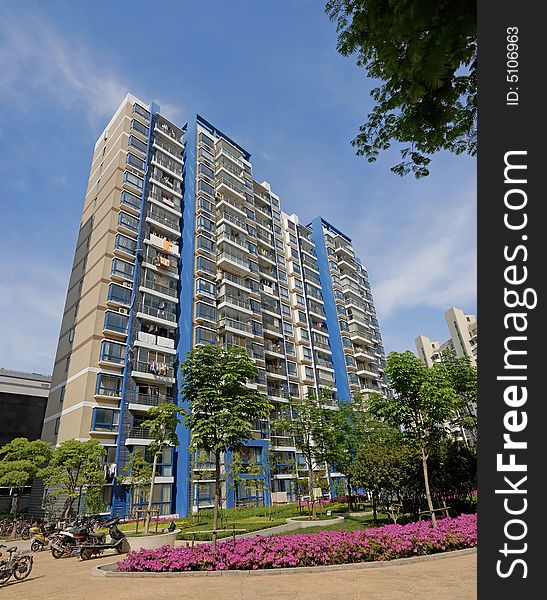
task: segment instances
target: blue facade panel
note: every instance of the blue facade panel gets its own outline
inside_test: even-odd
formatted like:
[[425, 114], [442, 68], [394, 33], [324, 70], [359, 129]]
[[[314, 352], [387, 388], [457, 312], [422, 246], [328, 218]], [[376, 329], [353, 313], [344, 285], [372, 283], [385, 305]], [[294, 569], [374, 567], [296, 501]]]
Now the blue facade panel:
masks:
[[310, 223], [312, 230], [311, 236], [314, 243], [317, 256], [317, 262], [320, 274], [320, 278], [330, 344], [335, 375], [335, 381], [339, 400], [349, 400], [351, 396], [350, 391], [338, 317], [330, 273], [328, 257], [322, 227], [322, 219], [319, 216]]

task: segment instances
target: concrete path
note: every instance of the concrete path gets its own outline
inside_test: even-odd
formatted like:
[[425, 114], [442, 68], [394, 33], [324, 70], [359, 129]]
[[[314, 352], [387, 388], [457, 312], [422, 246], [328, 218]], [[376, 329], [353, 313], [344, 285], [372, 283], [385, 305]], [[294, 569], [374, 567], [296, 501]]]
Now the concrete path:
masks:
[[120, 579], [91, 577], [92, 566], [114, 562], [116, 555], [106, 555], [98, 559], [82, 561], [77, 558], [53, 559], [48, 551], [35, 554], [34, 568], [28, 579], [22, 582], [10, 582], [2, 588], [0, 595], [21, 600], [35, 600], [39, 598], [53, 598], [57, 600], [104, 600], [112, 597], [118, 600], [146, 600], [158, 598], [162, 600], [183, 600], [187, 598], [194, 600], [420, 600], [476, 600], [476, 553], [439, 556], [432, 560], [407, 562], [375, 568], [338, 572], [320, 572], [260, 577], [231, 577], [155, 579]]

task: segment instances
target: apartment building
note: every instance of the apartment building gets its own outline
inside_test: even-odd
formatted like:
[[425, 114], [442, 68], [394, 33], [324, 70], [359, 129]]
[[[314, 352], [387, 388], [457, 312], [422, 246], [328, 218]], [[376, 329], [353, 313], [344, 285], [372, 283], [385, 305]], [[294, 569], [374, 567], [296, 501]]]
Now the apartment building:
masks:
[[[180, 125], [166, 119], [155, 104], [150, 106], [129, 94], [115, 113], [95, 147], [62, 324], [42, 437], [56, 444], [70, 438], [98, 440], [107, 447], [107, 462], [114, 476], [104, 495], [113, 513], [127, 514], [128, 494], [122, 473], [131, 451], [137, 450], [149, 457], [150, 432], [141, 426], [151, 406], [164, 402], [182, 402], [178, 367], [188, 351], [201, 344], [245, 347], [259, 370], [256, 381], [247, 383], [268, 396], [275, 407], [274, 416], [287, 413], [288, 399], [327, 389], [326, 403], [334, 408], [338, 399], [348, 399], [353, 391], [386, 390], [383, 374], [384, 354], [366, 271], [354, 255], [350, 239], [321, 218], [305, 225], [281, 210], [280, 199], [267, 182], [254, 180], [250, 153], [199, 115]], [[226, 506], [233, 506], [235, 499], [268, 503], [295, 499], [297, 481], [304, 472], [304, 462], [288, 432], [274, 431], [267, 421], [257, 423], [242, 459], [263, 465], [261, 477], [272, 483], [261, 488], [245, 478], [238, 491], [225, 489]], [[163, 514], [184, 514], [213, 505], [213, 481], [207, 477], [212, 466], [210, 457], [188, 454], [191, 432], [179, 426], [179, 446], [164, 451], [155, 482], [153, 504]], [[341, 477], [318, 464], [333, 491], [339, 487]], [[135, 490], [133, 506], [144, 503], [143, 490]]]
[[446, 311], [444, 315], [450, 335], [449, 339], [442, 343], [438, 341], [433, 341], [428, 337], [424, 335], [418, 336], [415, 341], [418, 357], [422, 360], [430, 367], [441, 358], [442, 354], [445, 350], [453, 351], [457, 357], [468, 357], [474, 367], [477, 365], [477, 320], [475, 315], [466, 315], [460, 308], [452, 307]]

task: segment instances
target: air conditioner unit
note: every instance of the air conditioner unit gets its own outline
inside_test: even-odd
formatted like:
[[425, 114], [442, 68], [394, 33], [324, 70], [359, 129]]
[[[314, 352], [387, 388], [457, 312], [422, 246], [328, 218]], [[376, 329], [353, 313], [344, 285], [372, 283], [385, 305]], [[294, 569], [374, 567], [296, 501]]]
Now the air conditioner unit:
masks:
[[132, 288], [132, 284], [129, 282], [123, 282], [123, 286], [125, 287]]
[[121, 314], [127, 315], [129, 312], [130, 311], [126, 308], [119, 308], [118, 311]]

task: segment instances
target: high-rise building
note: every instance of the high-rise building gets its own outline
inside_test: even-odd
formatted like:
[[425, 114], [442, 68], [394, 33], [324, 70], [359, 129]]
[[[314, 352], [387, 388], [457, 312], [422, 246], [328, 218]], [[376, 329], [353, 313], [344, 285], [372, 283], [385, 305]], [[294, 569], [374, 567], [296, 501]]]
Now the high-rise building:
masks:
[[[156, 105], [149, 106], [128, 94], [96, 143], [65, 308], [42, 437], [56, 444], [70, 438], [98, 440], [107, 447], [112, 483], [105, 490], [105, 499], [113, 513], [126, 514], [127, 490], [122, 486], [124, 466], [131, 451], [138, 449], [146, 455], [151, 434], [142, 426], [150, 407], [163, 402], [180, 401], [178, 366], [190, 349], [201, 344], [245, 347], [258, 368], [258, 378], [250, 384], [270, 398], [277, 414], [284, 413], [289, 398], [327, 390], [325, 402], [335, 406], [337, 399], [349, 399], [352, 392], [384, 391], [384, 353], [366, 270], [355, 257], [350, 239], [320, 217], [308, 225], [281, 211], [280, 200], [268, 183], [254, 180], [250, 153], [198, 115], [180, 127], [163, 117]], [[163, 514], [185, 514], [212, 504], [214, 483], [208, 479], [209, 457], [189, 457], [190, 431], [179, 427], [180, 446], [164, 451], [155, 483], [154, 506]], [[274, 500], [295, 499], [296, 482], [304, 463], [287, 432], [273, 431], [265, 421], [257, 424], [242, 460], [261, 462], [265, 470], [257, 478], [271, 478]], [[244, 481], [237, 498], [270, 503], [270, 494]], [[333, 492], [341, 475], [324, 472]], [[234, 505], [234, 492], [226, 489], [226, 505]], [[143, 504], [142, 490], [136, 490], [133, 505]]]
[[467, 315], [459, 308], [452, 307], [446, 311], [444, 315], [450, 335], [449, 339], [442, 343], [438, 341], [433, 341], [428, 337], [424, 335], [418, 336], [415, 341], [418, 357], [422, 360], [430, 367], [441, 358], [443, 351], [448, 350], [454, 352], [457, 357], [468, 357], [473, 366], [477, 366], [477, 320], [475, 315]]

